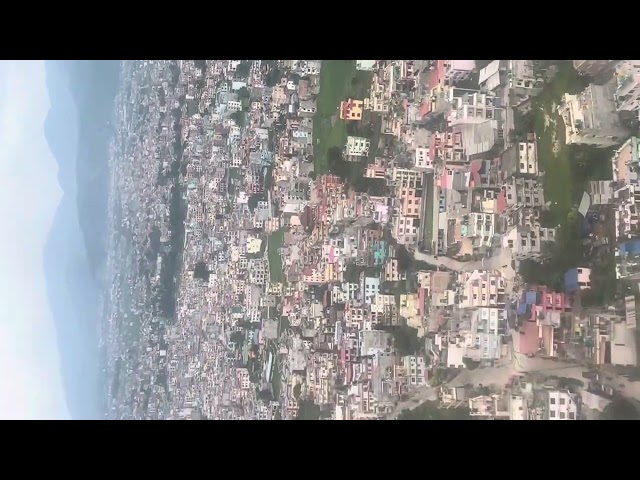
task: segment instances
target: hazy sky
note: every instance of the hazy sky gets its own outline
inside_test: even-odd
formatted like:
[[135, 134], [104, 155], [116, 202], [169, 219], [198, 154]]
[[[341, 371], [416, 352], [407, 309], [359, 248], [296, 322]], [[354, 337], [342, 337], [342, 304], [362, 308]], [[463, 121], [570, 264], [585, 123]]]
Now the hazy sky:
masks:
[[3, 228], [0, 241], [0, 419], [69, 418], [63, 391], [55, 328], [47, 299], [43, 263], [43, 250], [62, 192], [57, 182], [57, 166], [45, 140], [43, 125], [50, 105], [45, 82], [44, 61], [0, 61], [0, 212]]

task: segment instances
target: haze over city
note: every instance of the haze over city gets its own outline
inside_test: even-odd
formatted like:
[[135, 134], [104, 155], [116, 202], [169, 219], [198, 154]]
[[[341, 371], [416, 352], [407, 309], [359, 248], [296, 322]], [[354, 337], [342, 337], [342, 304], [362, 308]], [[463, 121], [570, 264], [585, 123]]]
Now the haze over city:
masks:
[[62, 381], [55, 326], [48, 300], [44, 271], [43, 253], [55, 213], [63, 194], [57, 180], [57, 164], [45, 139], [44, 124], [50, 105], [46, 83], [44, 61], [1, 61], [0, 66], [0, 203], [1, 217], [4, 221], [5, 229], [0, 241], [3, 254], [0, 258], [0, 303], [4, 311], [0, 325], [0, 373], [4, 384], [0, 398], [0, 417], [4, 419], [60, 419], [69, 418]]

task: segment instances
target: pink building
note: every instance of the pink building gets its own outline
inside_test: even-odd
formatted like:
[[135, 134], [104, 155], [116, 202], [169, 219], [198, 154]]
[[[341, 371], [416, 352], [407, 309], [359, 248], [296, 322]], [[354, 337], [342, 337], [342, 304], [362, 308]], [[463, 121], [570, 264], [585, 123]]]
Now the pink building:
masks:
[[538, 307], [542, 308], [532, 308], [539, 313], [554, 312], [569, 312], [572, 308], [570, 299], [565, 293], [555, 292], [545, 286], [529, 286], [527, 290], [523, 292], [523, 295], [520, 304], [520, 309], [527, 306]]

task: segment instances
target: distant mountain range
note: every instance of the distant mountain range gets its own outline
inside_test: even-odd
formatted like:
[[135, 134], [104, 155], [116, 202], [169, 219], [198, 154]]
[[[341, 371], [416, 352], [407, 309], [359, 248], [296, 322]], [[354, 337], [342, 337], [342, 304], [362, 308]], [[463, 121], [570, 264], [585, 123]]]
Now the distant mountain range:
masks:
[[108, 144], [111, 133], [108, 123], [113, 117], [114, 99], [118, 89], [119, 61], [90, 61], [45, 61], [47, 84], [51, 107], [44, 124], [45, 136], [58, 165], [58, 181], [64, 193], [53, 222], [44, 253], [44, 264], [49, 302], [55, 320], [62, 372], [68, 407], [73, 419], [98, 419], [100, 400], [98, 390], [99, 378], [98, 327], [99, 273], [105, 261], [107, 196], [109, 187], [108, 156]]

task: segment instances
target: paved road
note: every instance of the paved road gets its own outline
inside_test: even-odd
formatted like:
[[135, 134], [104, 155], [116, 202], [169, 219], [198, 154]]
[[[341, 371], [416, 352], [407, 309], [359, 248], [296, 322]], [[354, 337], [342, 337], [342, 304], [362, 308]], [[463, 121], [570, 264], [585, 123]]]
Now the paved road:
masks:
[[501, 271], [508, 280], [514, 279], [516, 273], [511, 265], [512, 260], [511, 253], [508, 249], [501, 248], [496, 250], [496, 254], [489, 258], [484, 259], [484, 261], [463, 262], [442, 256], [435, 257], [435, 256], [416, 251], [414, 253], [415, 260], [423, 261], [432, 265], [449, 269], [457, 272], [466, 271], [470, 271], [478, 269], [485, 269], [489, 270], [496, 269]]

